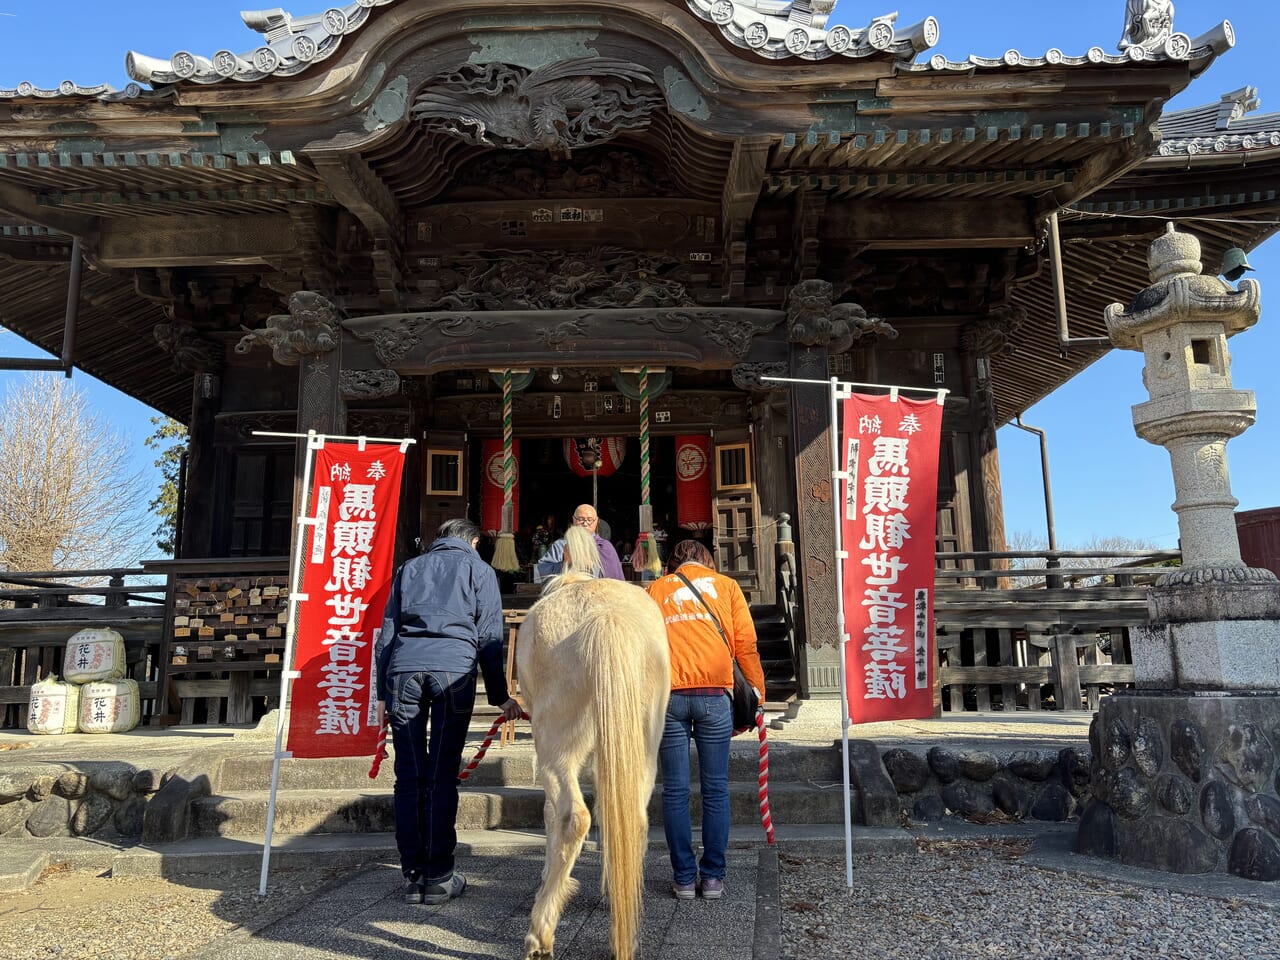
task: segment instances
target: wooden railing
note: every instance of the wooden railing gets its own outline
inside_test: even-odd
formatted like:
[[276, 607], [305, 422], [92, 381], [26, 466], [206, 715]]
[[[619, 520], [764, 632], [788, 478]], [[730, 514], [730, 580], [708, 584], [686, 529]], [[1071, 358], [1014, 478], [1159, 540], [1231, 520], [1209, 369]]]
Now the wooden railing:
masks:
[[949, 553], [937, 555], [935, 621], [939, 653], [938, 692], [942, 708], [954, 712], [1000, 710], [1096, 710], [1102, 693], [1134, 683], [1129, 640], [1130, 628], [1148, 623], [1146, 587], [1180, 559], [1178, 551]]
[[61, 674], [66, 643], [73, 634], [86, 627], [114, 627], [126, 638], [126, 675], [138, 681], [145, 712], [155, 697], [160, 645], [165, 623], [165, 584], [151, 582], [142, 569], [115, 568], [102, 570], [0, 573], [0, 727], [25, 727], [31, 684], [51, 674]]

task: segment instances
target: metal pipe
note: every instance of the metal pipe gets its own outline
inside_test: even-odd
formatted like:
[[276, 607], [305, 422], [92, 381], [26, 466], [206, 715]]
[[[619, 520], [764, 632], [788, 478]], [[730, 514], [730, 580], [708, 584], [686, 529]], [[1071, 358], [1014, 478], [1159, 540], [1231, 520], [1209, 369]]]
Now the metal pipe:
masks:
[[83, 262], [81, 240], [78, 236], [73, 238], [64, 327], [64, 334], [62, 352], [62, 366], [67, 378], [71, 378], [73, 362], [81, 287]]
[[76, 328], [80, 295], [83, 259], [81, 253], [81, 241], [79, 237], [73, 237], [66, 310], [64, 317], [64, 333], [61, 359], [0, 357], [0, 370], [31, 371], [61, 371], [69, 379], [72, 375]]
[[63, 362], [59, 359], [15, 358], [0, 358], [0, 370], [31, 371], [61, 371], [65, 369]]
[[1100, 337], [1070, 338], [1068, 330], [1068, 321], [1062, 265], [1058, 210], [1048, 216], [1051, 275], [1058, 326], [1058, 342], [1060, 357], [1066, 358], [1069, 346], [1107, 348], [1113, 346], [1111, 338]]
[[[1056, 552], [1057, 546], [1050, 478], [1046, 432], [1042, 429], [1024, 424], [1019, 413], [1015, 418], [1014, 425], [1023, 430], [1037, 435], [1039, 439], [1047, 529], [1048, 551]], [[1049, 563], [1056, 566], [1058, 558], [1049, 558]]]

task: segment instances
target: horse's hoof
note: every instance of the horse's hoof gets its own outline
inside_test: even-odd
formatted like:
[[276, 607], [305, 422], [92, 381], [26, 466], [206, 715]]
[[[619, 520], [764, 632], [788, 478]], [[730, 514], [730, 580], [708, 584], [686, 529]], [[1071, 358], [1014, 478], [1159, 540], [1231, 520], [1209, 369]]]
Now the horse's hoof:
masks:
[[533, 950], [525, 954], [524, 960], [553, 960], [553, 954], [551, 951], [537, 950]]

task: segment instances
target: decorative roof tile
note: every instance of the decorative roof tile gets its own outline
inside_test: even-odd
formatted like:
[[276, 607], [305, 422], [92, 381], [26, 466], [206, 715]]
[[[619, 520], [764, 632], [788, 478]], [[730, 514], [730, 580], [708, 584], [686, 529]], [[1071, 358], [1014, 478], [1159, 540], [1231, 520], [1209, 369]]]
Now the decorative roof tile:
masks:
[[[1228, 20], [1195, 39], [1172, 30], [1172, 14], [1153, 31], [1134, 33], [1127, 27], [1117, 55], [1095, 46], [1082, 56], [1069, 56], [1054, 48], [1037, 57], [1010, 50], [1000, 57], [973, 56], [954, 62], [940, 53], [918, 64], [914, 57], [938, 43], [939, 21], [931, 16], [905, 28], [896, 26], [897, 13], [873, 17], [863, 26], [830, 25], [838, 0], [683, 0], [694, 14], [714, 25], [729, 42], [766, 59], [824, 60], [832, 57], [859, 58], [877, 55], [894, 60], [899, 70], [910, 72], [958, 72], [1015, 67], [1114, 65], [1146, 61], [1211, 59], [1234, 45], [1234, 32]], [[263, 35], [263, 45], [239, 54], [224, 49], [207, 56], [181, 50], [166, 60], [129, 51], [125, 66], [133, 81], [121, 92], [107, 85], [84, 87], [66, 80], [52, 91], [25, 82], [12, 89], [0, 89], [0, 100], [31, 97], [94, 97], [105, 101], [167, 95], [163, 88], [181, 81], [208, 84], [229, 80], [248, 82], [295, 75], [336, 54], [344, 38], [368, 23], [372, 10], [398, 0], [356, 0], [310, 16], [294, 17], [281, 8], [241, 12], [246, 25]], [[157, 90], [145, 91], [138, 84], [149, 84]]]
[[685, 0], [692, 12], [716, 25], [730, 42], [770, 59], [793, 57], [811, 60], [822, 60], [836, 55], [855, 58], [887, 53], [898, 59], [910, 61], [920, 52], [933, 46], [939, 38], [939, 22], [931, 16], [909, 27], [895, 28], [897, 12], [872, 18], [865, 26], [853, 28], [841, 25], [826, 27], [837, 0]]
[[1142, 62], [1181, 61], [1193, 62], [1213, 58], [1235, 45], [1234, 29], [1229, 21], [1224, 21], [1212, 29], [1193, 39], [1182, 33], [1172, 32], [1155, 44], [1148, 45], [1133, 43], [1123, 46], [1121, 53], [1113, 54], [1096, 45], [1081, 56], [1070, 56], [1053, 47], [1041, 56], [1030, 56], [1012, 48], [999, 57], [972, 56], [960, 61], [953, 61], [940, 54], [933, 55], [927, 62], [904, 64], [899, 68], [905, 71], [970, 72], [975, 70], [1009, 67], [1078, 66], [1093, 64], [1119, 65]]
[[1168, 113], [1158, 122], [1162, 139], [1159, 149], [1159, 157], [1189, 156], [1200, 154], [1242, 153], [1260, 149], [1280, 147], [1280, 112], [1255, 113], [1259, 105], [1256, 87], [1245, 87], [1222, 95], [1219, 101]]
[[280, 8], [242, 12], [241, 16], [247, 26], [263, 35], [265, 44], [241, 55], [225, 49], [206, 57], [180, 50], [167, 60], [145, 56], [131, 51], [126, 58], [126, 70], [134, 80], [155, 85], [171, 84], [183, 80], [205, 84], [231, 79], [248, 83], [273, 76], [288, 78], [337, 53], [344, 37], [357, 31], [368, 21], [371, 9], [387, 5], [396, 0], [358, 0], [341, 7], [331, 7], [318, 14], [295, 18]]

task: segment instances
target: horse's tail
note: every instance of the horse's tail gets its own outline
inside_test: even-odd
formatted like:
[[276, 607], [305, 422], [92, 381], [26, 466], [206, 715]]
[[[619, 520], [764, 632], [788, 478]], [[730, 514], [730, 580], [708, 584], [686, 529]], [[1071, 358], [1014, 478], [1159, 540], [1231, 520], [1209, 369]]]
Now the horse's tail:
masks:
[[[648, 743], [654, 729], [653, 707], [657, 694], [644, 668], [650, 659], [642, 629], [625, 609], [614, 608], [606, 615], [591, 618], [583, 628], [585, 645], [594, 649], [587, 661], [599, 666], [593, 679], [596, 693], [595, 817], [600, 829], [603, 866], [602, 885], [612, 908], [611, 946], [614, 960], [628, 960], [633, 956], [642, 912], [645, 855], [648, 844], [648, 801], [654, 784], [653, 745]], [[666, 684], [666, 675], [657, 680]]]

